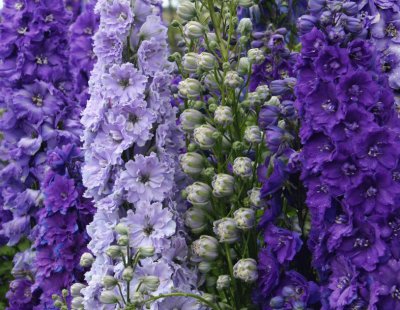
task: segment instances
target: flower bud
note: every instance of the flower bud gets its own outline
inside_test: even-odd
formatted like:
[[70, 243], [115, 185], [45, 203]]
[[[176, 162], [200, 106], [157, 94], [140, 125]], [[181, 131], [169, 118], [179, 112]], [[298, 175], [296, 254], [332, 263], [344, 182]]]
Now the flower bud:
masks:
[[357, 3], [353, 2], [346, 2], [342, 4], [342, 6], [343, 12], [347, 15], [351, 16], [356, 15], [359, 11]]
[[231, 218], [223, 218], [221, 219], [213, 222], [213, 229], [214, 233], [218, 236], [219, 242], [231, 244], [239, 240], [240, 237], [236, 222]]
[[200, 173], [201, 173], [204, 168], [204, 161], [203, 156], [195, 152], [189, 152], [180, 156], [180, 163], [183, 171], [187, 174], [192, 175], [196, 175]]
[[262, 134], [260, 129], [258, 126], [252, 125], [254, 126], [250, 126], [245, 129], [244, 138], [245, 141], [252, 144], [257, 144], [261, 143], [262, 139]]
[[202, 232], [207, 226], [207, 223], [204, 211], [201, 209], [197, 207], [193, 207], [189, 209], [188, 209], [185, 214], [185, 225], [190, 228], [193, 233], [198, 234]]
[[218, 105], [214, 103], [213, 103], [209, 105], [208, 109], [210, 113], [215, 113], [216, 109], [217, 111]]
[[128, 235], [129, 232], [128, 227], [121, 223], [120, 223], [116, 225], [114, 229], [118, 234], [123, 235]]
[[245, 108], [249, 107], [253, 107], [260, 106], [260, 105], [262, 102], [260, 97], [258, 93], [256, 92], [249, 92], [247, 95], [247, 99], [244, 101], [242, 101], [241, 106]]
[[244, 148], [245, 147], [243, 143], [239, 141], [235, 141], [232, 145], [233, 150], [237, 151], [238, 152], [242, 151]]
[[113, 245], [112, 245], [106, 250], [106, 254], [110, 257], [114, 259], [121, 256], [122, 254], [122, 252], [119, 246]]
[[293, 90], [296, 83], [296, 79], [294, 78], [287, 78], [283, 80], [276, 80], [271, 82], [270, 87], [271, 93], [274, 95], [283, 95], [288, 92]]
[[153, 256], [155, 252], [155, 248], [152, 246], [142, 246], [141, 248], [140, 246], [138, 250], [140, 254], [140, 257], [144, 258], [148, 257], [152, 257]]
[[204, 71], [210, 71], [214, 69], [217, 65], [217, 61], [215, 57], [215, 56], [210, 53], [206, 52], [203, 52], [200, 54], [198, 66]]
[[67, 298], [65, 297], [69, 296], [69, 291], [66, 289], [62, 289], [61, 293], [64, 298]]
[[214, 177], [215, 173], [215, 172], [213, 167], [209, 167], [205, 169], [204, 169], [201, 174], [204, 177], [208, 179], [212, 179]]
[[194, 254], [198, 256], [202, 259], [206, 261], [214, 261], [218, 256], [218, 251], [219, 247], [218, 240], [213, 237], [204, 235], [202, 235], [199, 239], [195, 240], [192, 244], [192, 250]]
[[234, 218], [237, 224], [238, 228], [242, 229], [243, 230], [247, 230], [253, 228], [255, 224], [255, 213], [253, 209], [247, 208], [240, 208], [234, 212]]
[[252, 176], [253, 174], [253, 163], [251, 159], [247, 157], [238, 157], [234, 160], [233, 167], [233, 173], [238, 176], [244, 178], [248, 178]]
[[201, 83], [197, 80], [192, 78], [188, 78], [184, 80], [180, 82], [179, 81], [178, 87], [179, 91], [179, 95], [184, 98], [190, 99], [194, 99], [200, 96], [202, 91], [202, 87]]
[[242, 75], [247, 75], [250, 70], [251, 66], [250, 62], [248, 58], [249, 57], [242, 57], [239, 59], [238, 68], [238, 73]]
[[132, 280], [134, 275], [134, 271], [132, 267], [128, 266], [130, 267], [127, 267], [123, 270], [122, 275], [122, 279], [125, 281], [130, 281]]
[[254, 1], [252, 0], [239, 0], [238, 3], [238, 5], [242, 7], [249, 8], [254, 5]]
[[320, 21], [322, 25], [326, 25], [326, 26], [330, 24], [331, 22], [332, 24], [332, 19], [333, 17], [331, 11], [325, 11], [323, 12], [322, 12], [320, 17]]
[[125, 235], [123, 235], [119, 237], [117, 243], [118, 245], [123, 246], [127, 246], [129, 243], [129, 237]]
[[257, 280], [258, 276], [257, 268], [257, 264], [255, 260], [250, 258], [246, 258], [248, 259], [242, 259], [237, 262], [234, 266], [233, 269], [233, 273], [234, 277], [243, 281], [247, 283], [255, 282]]
[[230, 287], [231, 279], [229, 275], [220, 275], [217, 280], [216, 286], [217, 290], [220, 290], [225, 289]]
[[248, 56], [250, 62], [258, 65], [263, 63], [264, 59], [265, 61], [265, 56], [262, 50], [257, 48], [253, 48], [253, 49], [248, 50], [247, 56]]
[[211, 196], [211, 191], [212, 191], [211, 187], [207, 184], [202, 182], [196, 182], [186, 187], [187, 197], [188, 202], [195, 206], [205, 206], [209, 205]]
[[115, 304], [119, 301], [117, 296], [111, 291], [106, 290], [102, 292], [99, 299], [100, 299], [100, 302], [104, 304]]
[[248, 194], [249, 199], [252, 206], [257, 207], [259, 207], [261, 204], [261, 200], [260, 195], [261, 197], [261, 192], [260, 188], [254, 188], [250, 190], [249, 190], [247, 194]]
[[315, 17], [311, 15], [302, 15], [304, 16], [300, 16], [297, 21], [297, 29], [299, 30], [300, 34], [305, 34], [309, 32], [314, 28], [318, 21], [319, 20]]
[[102, 282], [103, 285], [105, 289], [110, 290], [114, 288], [118, 283], [118, 280], [112, 276], [108, 275], [107, 275], [103, 277]]
[[233, 123], [233, 117], [232, 110], [230, 107], [226, 106], [218, 106], [214, 113], [214, 120], [216, 123], [217, 124], [223, 127], [225, 127]]
[[202, 37], [205, 32], [205, 30], [204, 26], [200, 23], [196, 21], [189, 21], [184, 27], [184, 34], [188, 37], [192, 39], [197, 39]]
[[74, 297], [71, 302], [71, 308], [74, 309], [84, 309], [83, 302], [84, 301], [83, 297], [79, 296], [75, 297]]
[[296, 293], [293, 287], [291, 286], [284, 286], [282, 289], [282, 293], [281, 291], [282, 296], [287, 297], [295, 296], [296, 294]]
[[281, 296], [276, 296], [272, 298], [271, 299], [269, 305], [274, 309], [280, 309], [284, 306], [285, 302], [285, 299]]
[[216, 296], [214, 294], [204, 293], [200, 296], [203, 296], [201, 297], [211, 303], [215, 303], [216, 301]]
[[132, 304], [135, 306], [141, 306], [145, 300], [144, 297], [143, 293], [141, 292], [134, 292], [133, 295], [132, 300]]
[[141, 283], [140, 291], [145, 292], [152, 292], [157, 290], [160, 284], [160, 280], [159, 277], [155, 276], [146, 276], [144, 277], [139, 278], [139, 279], [142, 284]]
[[196, 16], [196, 10], [194, 4], [189, 1], [181, 1], [177, 9], [177, 14], [182, 20], [189, 21]]
[[239, 33], [243, 36], [250, 35], [253, 30], [253, 24], [250, 18], [242, 18], [239, 23], [237, 29], [238, 33]]
[[199, 271], [204, 274], [208, 273], [212, 268], [212, 264], [210, 262], [206, 261], [203, 261], [199, 263], [198, 266]]
[[278, 106], [277, 107], [280, 105], [280, 101], [279, 97], [275, 96], [273, 96], [266, 102], [266, 105]]
[[216, 142], [215, 138], [213, 138], [213, 133], [217, 130], [212, 126], [208, 124], [204, 124], [194, 129], [193, 137], [195, 142], [198, 144], [201, 149], [205, 149], [205, 150], [213, 148]]
[[[212, 91], [217, 91], [219, 90], [219, 86], [218, 82], [216, 78], [216, 76], [213, 72], [210, 72], [205, 76], [204, 80], [204, 84], [207, 90]], [[222, 72], [219, 73], [222, 75]]]
[[270, 93], [269, 87], [266, 85], [260, 85], [258, 86], [257, 86], [256, 90], [255, 90], [257, 94], [258, 94], [261, 101], [267, 101], [265, 100], [269, 97]]
[[94, 258], [92, 254], [88, 252], [84, 252], [86, 253], [83, 253], [80, 259], [80, 265], [83, 267], [90, 267], [94, 261]]
[[73, 285], [72, 283], [71, 289], [70, 289], [72, 297], [76, 297], [81, 296], [81, 290], [87, 286], [81, 283], [74, 283]]
[[185, 110], [184, 110], [180, 117], [181, 125], [182, 129], [189, 132], [193, 131], [196, 127], [200, 126], [204, 121], [204, 115], [200, 112], [194, 109], [187, 109]]
[[[57, 300], [52, 304], [57, 308], [61, 308], [63, 306], [63, 302], [59, 300]], [[71, 305], [72, 309], [76, 309], [72, 303], [71, 301]]]
[[359, 33], [363, 29], [363, 25], [362, 21], [358, 18], [352, 17], [346, 17], [344, 20], [344, 26], [349, 32], [354, 33]]
[[226, 87], [235, 88], [240, 87], [243, 83], [244, 81], [236, 71], [228, 71], [226, 74], [224, 81], [224, 85], [228, 86]]
[[214, 176], [212, 183], [213, 191], [213, 195], [216, 197], [228, 197], [234, 194], [234, 185], [235, 184], [234, 177], [230, 175], [221, 173]]
[[197, 53], [189, 52], [184, 55], [182, 59], [182, 66], [184, 71], [188, 73], [194, 73], [197, 71], [198, 67], [199, 60], [199, 56]]

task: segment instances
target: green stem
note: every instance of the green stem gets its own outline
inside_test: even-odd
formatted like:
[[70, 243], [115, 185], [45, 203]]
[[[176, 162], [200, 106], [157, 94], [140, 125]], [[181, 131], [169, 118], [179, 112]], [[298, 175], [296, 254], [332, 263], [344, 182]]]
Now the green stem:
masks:
[[162, 298], [171, 297], [191, 297], [196, 299], [200, 301], [204, 304], [208, 306], [212, 309], [217, 309], [214, 304], [210, 302], [198, 295], [190, 293], [184, 293], [179, 292], [177, 293], [161, 294], [157, 296], [152, 297], [145, 301], [145, 303], [146, 303], [157, 300]]

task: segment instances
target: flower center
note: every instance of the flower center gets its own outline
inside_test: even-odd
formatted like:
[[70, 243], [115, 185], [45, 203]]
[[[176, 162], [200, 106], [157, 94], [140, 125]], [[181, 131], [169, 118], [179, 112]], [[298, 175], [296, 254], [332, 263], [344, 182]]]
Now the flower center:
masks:
[[392, 298], [400, 300], [400, 292], [399, 287], [398, 289], [396, 285], [392, 290], [391, 294]]
[[150, 179], [150, 176], [147, 174], [143, 174], [139, 176], [139, 182], [144, 183], [142, 184], [146, 184]]
[[346, 288], [350, 283], [350, 280], [348, 276], [343, 276], [341, 277], [340, 277], [337, 284], [337, 288], [342, 289]]
[[322, 152], [330, 152], [332, 149], [331, 145], [326, 143], [327, 144], [324, 144], [318, 147], [319, 151]]
[[326, 111], [329, 113], [333, 113], [337, 111], [337, 107], [335, 103], [333, 102], [331, 102], [333, 101], [329, 99], [327, 100], [326, 101], [322, 103], [321, 107]]
[[22, 9], [24, 5], [22, 5], [24, 4], [20, 2], [16, 2], [14, 6], [17, 11], [18, 9], [18, 11]]
[[22, 35], [26, 33], [28, 29], [27, 27], [20, 27], [17, 31], [18, 33]]
[[66, 200], [67, 196], [67, 194], [63, 192], [62, 191], [60, 195], [62, 199], [62, 200]]
[[344, 214], [343, 214], [336, 216], [335, 221], [335, 223], [339, 224], [343, 224], [347, 223], [348, 219], [348, 216]]
[[371, 198], [376, 196], [378, 192], [378, 190], [372, 186], [370, 186], [367, 190], [365, 194], [366, 198]]
[[85, 34], [92, 35], [93, 33], [93, 32], [92, 28], [88, 27], [86, 27], [83, 31]]
[[36, 63], [40, 65], [44, 65], [48, 64], [48, 60], [47, 57], [40, 56], [36, 56]]
[[41, 95], [37, 94], [38, 95], [34, 95], [32, 98], [32, 101], [35, 105], [39, 107], [43, 106], [43, 99]]
[[54, 21], [54, 17], [53, 14], [50, 14], [46, 16], [45, 21], [46, 22], [53, 22]]
[[382, 154], [378, 145], [374, 144], [376, 145], [374, 145], [369, 148], [368, 155], [371, 157], [375, 157], [375, 158]]
[[348, 91], [350, 96], [351, 101], [358, 101], [359, 96], [362, 94], [362, 90], [359, 85], [355, 84], [351, 86]]
[[126, 88], [130, 85], [129, 80], [130, 79], [120, 79], [119, 81], [119, 85], [123, 87], [124, 89]]
[[397, 35], [398, 33], [396, 28], [394, 24], [393, 23], [389, 23], [385, 30], [386, 35], [393, 38], [397, 37]]
[[154, 230], [152, 226], [149, 224], [143, 229], [143, 231], [147, 236], [151, 235]]
[[347, 176], [354, 176], [357, 172], [357, 168], [354, 164], [346, 163], [342, 166], [342, 169], [343, 173]]
[[354, 248], [364, 248], [369, 246], [369, 241], [368, 239], [360, 238], [356, 238], [356, 239], [353, 245]]
[[394, 171], [392, 174], [392, 179], [397, 182], [400, 181], [400, 172], [398, 171]]

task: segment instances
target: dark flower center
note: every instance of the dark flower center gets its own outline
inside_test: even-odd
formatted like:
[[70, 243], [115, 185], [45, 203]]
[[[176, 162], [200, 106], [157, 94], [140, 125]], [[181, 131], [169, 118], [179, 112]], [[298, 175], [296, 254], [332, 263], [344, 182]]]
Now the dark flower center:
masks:
[[359, 128], [359, 124], [358, 123], [354, 121], [355, 122], [347, 122], [345, 123], [346, 129], [351, 131], [355, 131]]
[[91, 35], [93, 34], [93, 30], [89, 27], [86, 27], [83, 32], [86, 34]]
[[375, 158], [379, 156], [380, 155], [382, 155], [382, 151], [381, 153], [379, 146], [376, 144], [374, 145], [369, 148], [368, 155], [371, 157], [375, 157]]
[[18, 11], [22, 9], [24, 5], [22, 5], [24, 4], [20, 2], [16, 2], [14, 6], [17, 11], [18, 9]]
[[392, 174], [392, 179], [397, 182], [400, 181], [400, 172], [398, 171], [394, 171]]
[[271, 64], [269, 62], [267, 65], [266, 63], [265, 70], [267, 72], [272, 72], [272, 68], [273, 69]]
[[32, 101], [35, 105], [39, 107], [43, 106], [43, 99], [41, 95], [37, 94], [33, 96], [32, 97]]
[[125, 89], [126, 88], [130, 85], [129, 80], [130, 79], [120, 79], [119, 81], [119, 85]]
[[396, 285], [392, 290], [391, 294], [392, 298], [400, 300], [400, 292], [399, 287], [398, 289]]
[[343, 276], [338, 279], [337, 288], [341, 289], [341, 290], [347, 287], [350, 283], [350, 281], [349, 276]]
[[146, 184], [150, 179], [150, 176], [147, 174], [143, 174], [139, 176], [139, 182], [144, 183], [142, 184]]
[[63, 192], [62, 191], [60, 195], [62, 199], [62, 200], [66, 200], [67, 196], [67, 194]]
[[328, 193], [328, 186], [324, 184], [319, 184], [316, 188], [317, 193]]
[[340, 224], [344, 224], [348, 222], [348, 216], [344, 214], [342, 214], [337, 216], [336, 215], [335, 222], [335, 223]]
[[329, 99], [324, 102], [323, 102], [321, 106], [325, 111], [329, 113], [333, 113], [337, 111], [337, 105], [333, 102], [331, 102], [333, 101]]
[[129, 114], [128, 121], [132, 123], [132, 124], [136, 124], [137, 123], [139, 119], [137, 115], [133, 114]]
[[154, 229], [149, 223], [143, 230], [143, 231], [147, 236], [151, 235], [154, 230]]
[[397, 35], [398, 33], [396, 28], [394, 24], [393, 23], [389, 23], [385, 30], [385, 34], [388, 36], [393, 38], [397, 37]]
[[28, 28], [26, 27], [20, 27], [17, 31], [19, 34], [24, 35], [28, 30]]
[[354, 176], [357, 172], [357, 168], [354, 164], [346, 163], [344, 165], [343, 163], [342, 169], [343, 173], [347, 176]]
[[360, 238], [356, 238], [356, 239], [353, 245], [354, 248], [362, 248], [369, 247], [369, 241], [368, 239]]
[[36, 63], [40, 65], [46, 65], [48, 64], [48, 60], [47, 57], [41, 56], [36, 56]]
[[329, 62], [329, 63], [324, 65], [324, 67], [325, 71], [330, 70], [335, 70], [339, 68], [340, 68], [340, 63], [335, 59]]
[[322, 152], [330, 152], [332, 150], [332, 146], [330, 144], [326, 143], [318, 147], [319, 151]]
[[54, 20], [54, 18], [53, 14], [50, 14], [45, 17], [45, 22], [53, 22]]
[[348, 92], [350, 96], [351, 101], [358, 101], [358, 99], [362, 92], [362, 90], [360, 86], [356, 84], [353, 84], [348, 90]]
[[376, 196], [378, 192], [378, 191], [375, 187], [371, 186], [367, 189], [367, 190], [365, 194], [366, 198], [371, 198]]

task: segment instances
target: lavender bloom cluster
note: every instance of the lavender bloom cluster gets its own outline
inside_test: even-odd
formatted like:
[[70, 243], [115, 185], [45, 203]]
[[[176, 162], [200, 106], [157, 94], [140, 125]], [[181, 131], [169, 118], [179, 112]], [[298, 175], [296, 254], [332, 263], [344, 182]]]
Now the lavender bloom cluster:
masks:
[[[309, 245], [313, 253], [313, 265], [318, 271], [321, 284], [321, 301], [324, 309], [396, 309], [400, 307], [398, 275], [399, 255], [398, 249], [399, 211], [398, 203], [399, 195], [398, 161], [400, 153], [398, 136], [399, 132], [398, 114], [395, 108], [393, 94], [385, 74], [380, 65], [379, 53], [371, 41], [375, 28], [369, 7], [362, 2], [329, 2], [313, 0], [309, 2], [310, 14], [300, 17], [298, 26], [301, 33], [302, 51], [297, 63], [298, 75], [296, 90], [298, 107], [302, 124], [300, 135], [304, 146], [302, 152], [302, 177], [307, 188], [307, 202], [311, 215], [311, 228]], [[378, 6], [396, 7], [394, 1], [380, 1]]]
[[[97, 59], [89, 81], [90, 98], [82, 117], [85, 160], [83, 168], [83, 182], [87, 189], [85, 195], [94, 200], [96, 211], [93, 221], [87, 228], [91, 240], [88, 247], [91, 252], [82, 255], [81, 264], [90, 268], [85, 277], [87, 285], [76, 283], [71, 288], [73, 309], [141, 307], [154, 296], [176, 290], [189, 292], [195, 289], [197, 278], [185, 265], [187, 250], [184, 230], [175, 197], [178, 186], [179, 170], [177, 166], [177, 158], [183, 139], [176, 125], [176, 110], [170, 105], [169, 90], [172, 68], [168, 61], [167, 28], [162, 24], [159, 14], [159, 1], [154, 1], [100, 0], [94, 9], [100, 15], [100, 26], [94, 37], [94, 49]], [[174, 305], [172, 300], [185, 304], [187, 299], [167, 298], [151, 303], [151, 309], [168, 309]]]

